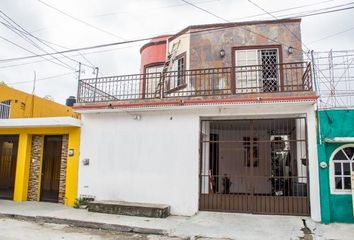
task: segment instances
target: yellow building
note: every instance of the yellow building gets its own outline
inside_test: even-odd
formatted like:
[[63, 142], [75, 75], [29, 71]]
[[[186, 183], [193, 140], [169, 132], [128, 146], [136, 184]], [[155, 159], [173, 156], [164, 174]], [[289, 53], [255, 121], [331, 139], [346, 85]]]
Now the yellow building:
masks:
[[79, 153], [80, 129], [80, 123], [79, 114], [75, 113], [71, 107], [65, 106], [44, 98], [37, 97], [9, 87], [0, 83], [0, 198], [5, 199], [12, 199], [16, 201], [42, 201], [59, 202], [72, 207], [77, 195], [77, 188]]

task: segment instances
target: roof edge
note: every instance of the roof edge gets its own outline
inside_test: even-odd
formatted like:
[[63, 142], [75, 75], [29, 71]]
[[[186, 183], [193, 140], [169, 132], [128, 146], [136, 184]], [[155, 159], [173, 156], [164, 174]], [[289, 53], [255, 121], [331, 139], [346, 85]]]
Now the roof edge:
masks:
[[225, 27], [225, 28], [241, 26], [248, 25], [269, 24], [274, 24], [292, 22], [301, 22], [301, 18], [284, 18], [286, 19], [268, 20], [261, 20], [251, 21], [239, 22], [219, 23], [209, 24], [195, 25], [191, 25], [185, 28], [168, 38], [168, 41], [172, 41], [172, 40], [189, 31], [195, 29], [205, 29], [212, 28]]

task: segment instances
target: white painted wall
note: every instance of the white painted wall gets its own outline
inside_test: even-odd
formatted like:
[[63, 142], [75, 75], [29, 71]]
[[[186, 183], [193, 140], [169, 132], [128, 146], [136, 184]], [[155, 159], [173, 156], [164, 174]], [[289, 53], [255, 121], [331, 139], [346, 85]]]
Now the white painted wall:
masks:
[[79, 175], [79, 194], [95, 195], [97, 200], [120, 200], [136, 202], [169, 204], [173, 214], [186, 215], [191, 215], [197, 212], [198, 206], [199, 142], [199, 120], [196, 114], [176, 114], [156, 112], [143, 114], [140, 120], [134, 120], [134, 117], [125, 113], [82, 114], [81, 159], [90, 158], [90, 166], [84, 166], [80, 162]]
[[79, 194], [94, 195], [97, 200], [119, 200], [152, 203], [162, 203], [170, 205], [172, 214], [181, 215], [194, 215], [198, 210], [199, 180], [199, 140], [200, 119], [237, 119], [279, 117], [306, 116], [308, 128], [308, 148], [310, 179], [311, 218], [319, 222], [321, 218], [320, 210], [316, 134], [314, 107], [311, 103], [278, 103], [276, 104], [254, 104], [211, 106], [189, 106], [153, 108], [149, 111], [142, 109], [128, 110], [141, 115], [141, 120], [134, 120], [134, 116], [118, 109], [106, 109], [104, 113], [82, 112], [81, 145], [80, 159], [90, 158], [90, 166], [84, 166], [80, 161], [79, 174]]

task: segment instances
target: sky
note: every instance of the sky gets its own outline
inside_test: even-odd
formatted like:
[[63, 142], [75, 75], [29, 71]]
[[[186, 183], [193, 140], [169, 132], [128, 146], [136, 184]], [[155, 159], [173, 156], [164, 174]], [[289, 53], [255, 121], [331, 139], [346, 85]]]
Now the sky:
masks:
[[[0, 5], [0, 82], [4, 82], [10, 86], [41, 97], [47, 97], [61, 103], [65, 103], [65, 99], [69, 96], [76, 96], [78, 77], [78, 62], [82, 62], [81, 78], [90, 78], [95, 77], [94, 68], [99, 67], [99, 76], [109, 76], [140, 73], [140, 48], [146, 41], [71, 53], [63, 55], [55, 55], [56, 59], [49, 57], [45, 59], [39, 57], [22, 60], [10, 61], [8, 59], [103, 44], [151, 37], [163, 34], [173, 34], [190, 25], [214, 23], [223, 23], [224, 21], [212, 15], [202, 11], [180, 0], [47, 0], [1, 0]], [[345, 8], [354, 6], [354, 2], [346, 0], [300, 0], [296, 1], [284, 0], [252, 0], [258, 7], [246, 0], [190, 0], [190, 2], [226, 20], [235, 22], [255, 20], [267, 20], [307, 14], [321, 9], [330, 10], [334, 6], [343, 6], [337, 8]], [[348, 10], [304, 17], [301, 23], [303, 46], [314, 51], [345, 50], [354, 50], [354, 8]], [[35, 37], [21, 37], [12, 31], [5, 20], [9, 21], [5, 14], [17, 24]], [[46, 41], [49, 47], [39, 42], [38, 38]], [[264, 10], [273, 14], [266, 14]], [[33, 82], [36, 77], [35, 88]]]

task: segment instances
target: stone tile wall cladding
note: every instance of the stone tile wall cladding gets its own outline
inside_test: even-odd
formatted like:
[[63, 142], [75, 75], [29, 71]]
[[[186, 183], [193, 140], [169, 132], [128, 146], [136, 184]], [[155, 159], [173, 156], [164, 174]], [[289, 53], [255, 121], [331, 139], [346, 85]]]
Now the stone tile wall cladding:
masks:
[[68, 135], [63, 135], [62, 142], [61, 162], [60, 171], [59, 190], [59, 200], [58, 198], [59, 203], [65, 203], [65, 197], [66, 179], [66, 170], [67, 166], [68, 148]]
[[39, 181], [40, 170], [41, 166], [40, 161], [42, 149], [43, 140], [43, 136], [36, 135], [32, 135], [32, 142], [30, 160], [30, 170], [28, 188], [28, 195], [27, 200], [30, 201], [38, 201]]
[[[41, 170], [41, 161], [40, 163], [42, 151], [43, 143], [44, 136], [37, 135], [33, 135], [32, 138], [31, 156], [29, 181], [28, 188], [28, 198], [27, 196], [28, 201], [38, 201], [38, 199], [40, 188], [39, 182]], [[68, 145], [68, 135], [63, 135], [62, 142], [61, 163], [60, 170], [59, 191], [59, 195], [58, 199], [59, 203], [65, 203], [65, 198], [66, 176], [67, 159]]]
[[[221, 30], [223, 31], [211, 31], [204, 34], [197, 33], [202, 29], [195, 29], [191, 30], [190, 41], [190, 51], [189, 69], [197, 69], [216, 68], [231, 67], [232, 59], [232, 47], [239, 47], [264, 45], [281, 45], [282, 53], [282, 63], [300, 62], [303, 61], [303, 52], [298, 50], [302, 48], [301, 42], [297, 39], [301, 39], [300, 22], [299, 20], [288, 20], [290, 21], [279, 23], [268, 23], [227, 27]], [[225, 52], [225, 57], [221, 59], [219, 52], [222, 48]], [[293, 54], [288, 54], [288, 46], [292, 46], [294, 50]], [[256, 32], [262, 34], [257, 35], [251, 32]], [[198, 90], [199, 86], [192, 86]], [[263, 37], [261, 35], [267, 36], [269, 39]], [[275, 41], [270, 40], [275, 38]], [[289, 29], [293, 32], [291, 33], [288, 29]]]

